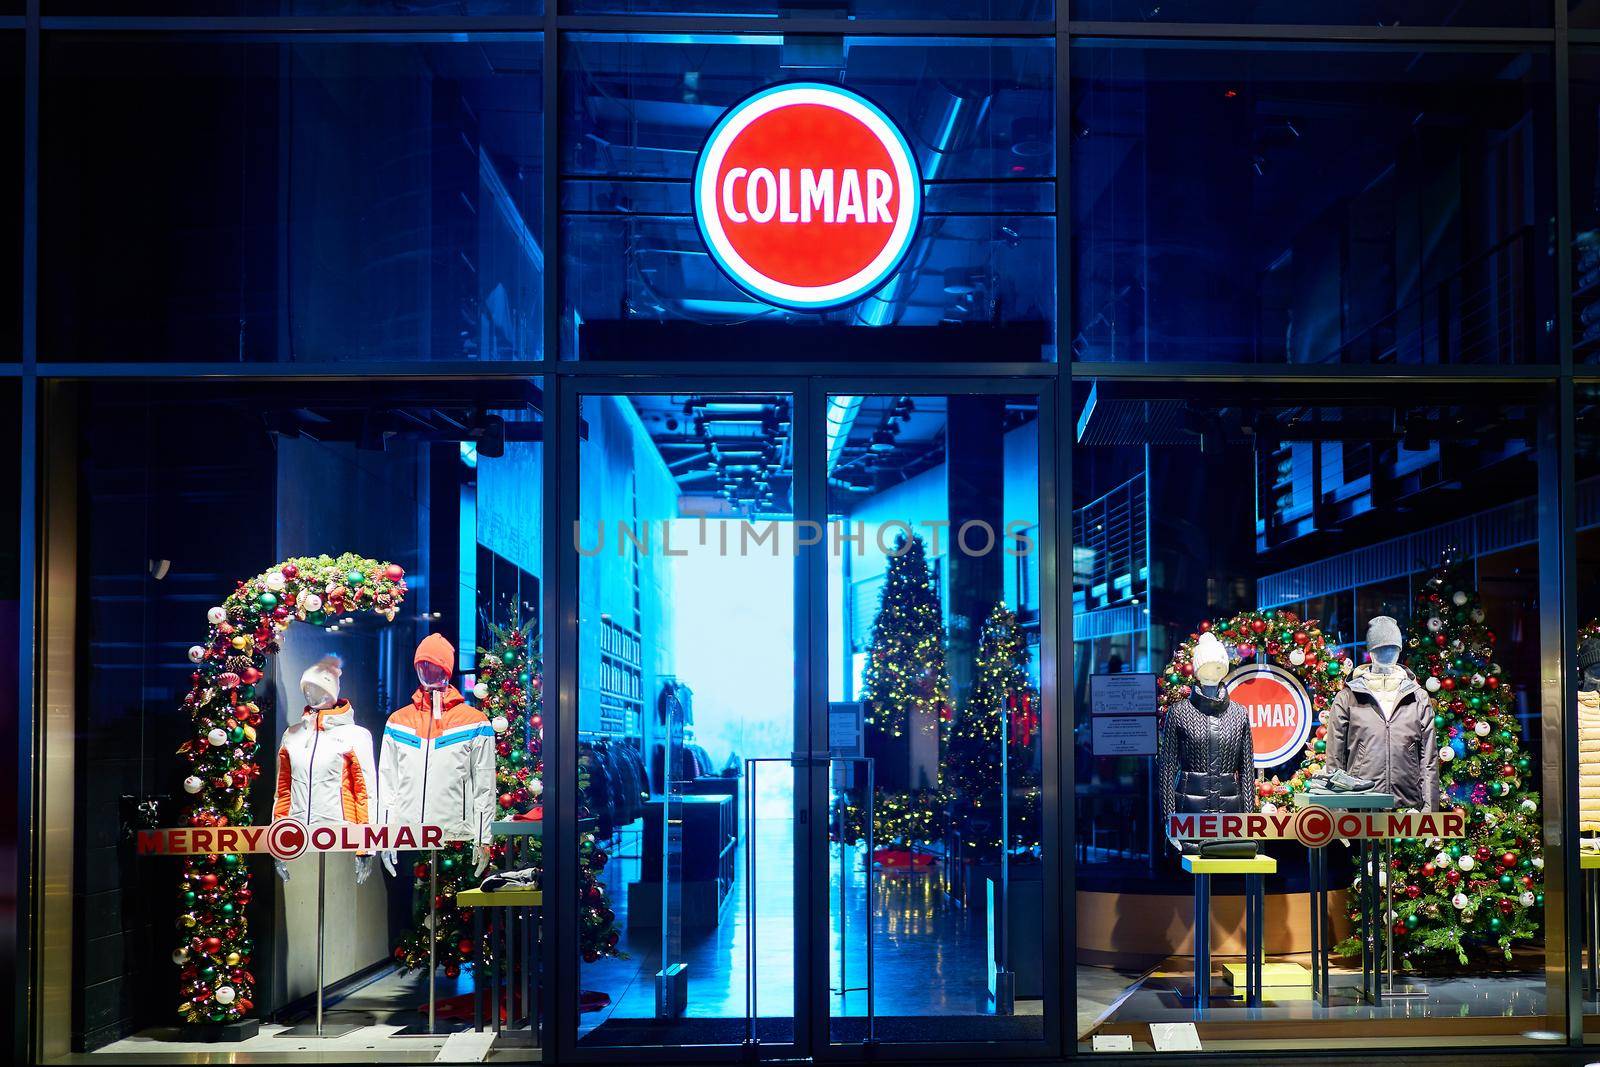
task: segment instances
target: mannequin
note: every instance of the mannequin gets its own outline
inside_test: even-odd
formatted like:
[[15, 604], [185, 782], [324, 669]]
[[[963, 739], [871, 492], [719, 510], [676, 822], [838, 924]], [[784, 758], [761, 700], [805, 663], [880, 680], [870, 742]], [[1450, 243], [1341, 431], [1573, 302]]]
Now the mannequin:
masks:
[[[489, 829], [496, 808], [494, 732], [485, 714], [469, 706], [450, 681], [455, 662], [455, 649], [439, 634], [430, 634], [420, 643], [413, 661], [419, 683], [410, 703], [394, 711], [386, 724], [381, 748], [378, 778], [378, 813], [384, 825], [440, 825], [445, 841], [471, 841], [476, 872], [480, 873], [490, 864]], [[383, 865], [392, 878], [397, 874], [395, 850], [382, 853]]]
[[[1214, 634], [1202, 633], [1192, 651], [1193, 681], [1189, 695], [1169, 707], [1163, 720], [1158, 773], [1161, 791], [1163, 827], [1173, 814], [1252, 811], [1254, 806], [1255, 772], [1249, 715], [1243, 706], [1231, 700], [1223, 682], [1229, 667], [1226, 650]], [[1257, 854], [1255, 841], [1169, 842], [1187, 854], [1246, 858]]]
[[1438, 743], [1431, 701], [1410, 670], [1398, 663], [1403, 638], [1397, 621], [1387, 615], [1371, 618], [1366, 639], [1371, 662], [1358, 667], [1332, 702], [1324, 719], [1327, 727], [1325, 772], [1337, 783], [1343, 771], [1349, 778], [1369, 782], [1376, 791], [1393, 795], [1398, 806], [1432, 811], [1438, 808], [1440, 794]]
[[[370, 798], [374, 777], [373, 742], [369, 731], [355, 724], [349, 702], [339, 698], [342, 664], [337, 656], [327, 655], [309, 667], [301, 676], [300, 687], [306, 702], [301, 718], [285, 730], [278, 754], [278, 770], [273, 819], [296, 818], [308, 826], [327, 823], [363, 824], [370, 823]], [[356, 855], [355, 882], [362, 885], [372, 873], [372, 855]], [[290, 880], [288, 864], [274, 859], [274, 869], [282, 881]]]
[[1582, 847], [1589, 850], [1600, 849], [1600, 796], [1600, 639], [1588, 638], [1580, 644], [1577, 659], [1580, 675], [1578, 684], [1579, 800], [1580, 831]]

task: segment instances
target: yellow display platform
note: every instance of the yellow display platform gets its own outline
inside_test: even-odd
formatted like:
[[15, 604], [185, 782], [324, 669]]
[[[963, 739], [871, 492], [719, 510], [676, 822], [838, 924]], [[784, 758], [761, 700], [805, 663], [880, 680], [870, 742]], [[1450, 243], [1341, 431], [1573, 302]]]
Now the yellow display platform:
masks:
[[1261, 854], [1250, 858], [1210, 858], [1187, 855], [1182, 858], [1183, 868], [1189, 873], [1199, 875], [1220, 875], [1233, 874], [1256, 875], [1276, 874], [1277, 860]]
[[458, 907], [486, 907], [527, 906], [538, 907], [542, 906], [542, 889], [504, 889], [488, 893], [482, 889], [474, 888], [459, 891], [454, 898]]
[[[1269, 990], [1275, 999], [1310, 999], [1312, 974], [1309, 968], [1296, 963], [1280, 962], [1266, 962], [1262, 970], [1262, 982], [1264, 989]], [[1245, 962], [1224, 962], [1221, 967], [1230, 985], [1242, 988], [1245, 981]]]
[[1589, 870], [1600, 869], [1600, 852], [1584, 850], [1580, 850], [1580, 869]]

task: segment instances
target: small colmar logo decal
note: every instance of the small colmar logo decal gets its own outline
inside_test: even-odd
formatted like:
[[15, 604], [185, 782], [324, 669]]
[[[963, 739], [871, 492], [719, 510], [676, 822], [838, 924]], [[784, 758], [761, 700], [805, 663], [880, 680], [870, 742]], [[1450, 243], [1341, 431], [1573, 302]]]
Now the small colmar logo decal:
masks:
[[886, 283], [901, 266], [917, 229], [922, 205], [921, 177], [907, 141], [883, 111], [862, 96], [826, 83], [796, 82], [766, 88], [729, 109], [716, 124], [701, 153], [693, 184], [694, 213], [706, 246], [719, 268], [742, 289], [766, 303], [801, 310], [824, 310], [858, 301]]

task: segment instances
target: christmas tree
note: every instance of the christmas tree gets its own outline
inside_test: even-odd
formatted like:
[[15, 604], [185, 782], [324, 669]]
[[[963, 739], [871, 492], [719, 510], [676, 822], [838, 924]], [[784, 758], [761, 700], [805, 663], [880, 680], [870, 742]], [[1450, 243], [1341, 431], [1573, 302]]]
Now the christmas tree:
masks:
[[903, 738], [912, 728], [935, 729], [950, 719], [949, 680], [945, 662], [946, 639], [939, 596], [931, 577], [921, 537], [898, 536], [880, 595], [863, 681], [864, 715], [869, 737]]
[[1009, 822], [1010, 848], [1036, 846], [1040, 840], [1040, 789], [1031, 754], [1039, 730], [1038, 697], [1029, 676], [1030, 655], [1015, 614], [1002, 602], [995, 605], [982, 626], [972, 689], [965, 705], [953, 725], [942, 776], [951, 827], [965, 845], [984, 860], [997, 858], [1001, 850], [1001, 760], [1005, 757], [1010, 803]]
[[[542, 817], [542, 672], [530, 625], [515, 621], [507, 626], [490, 626], [492, 647], [479, 650], [477, 680], [472, 693], [496, 733], [497, 821], [536, 820]], [[474, 953], [471, 910], [456, 907], [457, 892], [476, 887], [482, 879], [474, 874], [469, 846], [453, 842], [440, 852], [436, 884], [436, 932], [435, 961], [453, 979]], [[618, 934], [599, 873], [610, 857], [586, 833], [580, 843], [580, 899], [583, 915], [580, 949], [588, 962], [617, 953]], [[396, 945], [394, 955], [404, 971], [428, 966], [429, 867], [425, 860], [415, 865], [413, 924]], [[542, 870], [542, 837], [520, 837], [520, 853], [504, 841], [491, 845], [491, 870], [531, 867]]]
[[[946, 639], [939, 596], [933, 582], [921, 537], [899, 535], [888, 563], [864, 670], [862, 691], [867, 755], [875, 759], [880, 786], [875, 792], [874, 834], [879, 845], [903, 845], [936, 841], [941, 831], [941, 808], [937, 781], [923, 784], [906, 781], [912, 731], [933, 732], [935, 743], [942, 745], [943, 732], [950, 719], [950, 685], [945, 659]], [[866, 817], [853, 802], [844, 809], [844, 840], [857, 842]]]
[[[1539, 938], [1543, 909], [1541, 824], [1536, 774], [1522, 742], [1511, 691], [1495, 652], [1496, 640], [1476, 592], [1466, 587], [1460, 569], [1448, 563], [1426, 581], [1415, 601], [1405, 654], [1406, 664], [1430, 695], [1438, 734], [1442, 809], [1460, 808], [1467, 815], [1467, 836], [1461, 840], [1397, 841], [1386, 881], [1394, 923], [1395, 949], [1407, 961], [1453, 952], [1461, 964], [1468, 961], [1468, 949], [1493, 950], [1509, 959], [1513, 942]], [[1343, 948], [1360, 951], [1353, 938]]]

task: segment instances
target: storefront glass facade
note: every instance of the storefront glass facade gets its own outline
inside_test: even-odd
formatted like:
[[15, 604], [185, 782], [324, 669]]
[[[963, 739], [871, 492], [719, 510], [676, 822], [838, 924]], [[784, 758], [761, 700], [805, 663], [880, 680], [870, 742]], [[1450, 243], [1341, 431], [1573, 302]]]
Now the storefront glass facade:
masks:
[[1600, 4], [1586, 3], [724, 2], [469, 0], [372, 5], [329, 0], [20, 0], [0, 7], [0, 323], [0, 449], [18, 522], [0, 542], [1, 721], [17, 739], [17, 789], [0, 822], [0, 852], [15, 854], [15, 1056], [21, 1061], [470, 1058], [478, 1042], [499, 1061], [1046, 1060], [1137, 1052], [1398, 1055], [1421, 1045], [1498, 1056], [1600, 1042], [1600, 856], [1582, 847], [1600, 828], [1600, 494]]

